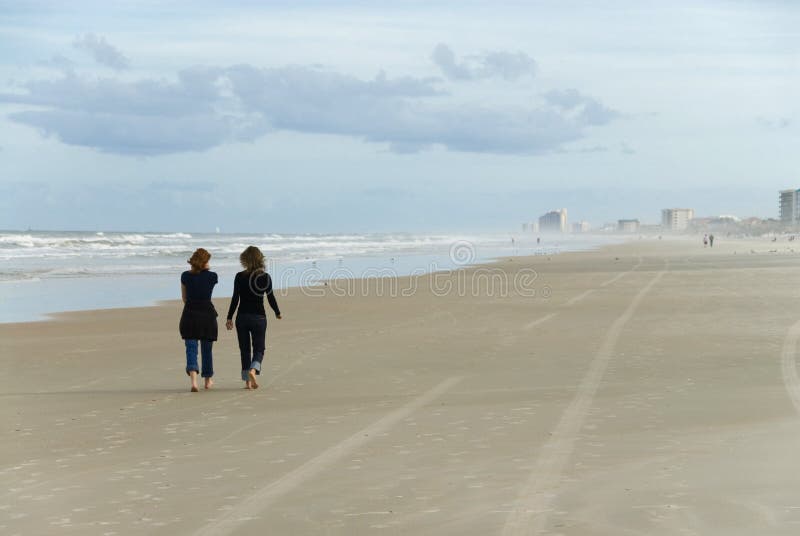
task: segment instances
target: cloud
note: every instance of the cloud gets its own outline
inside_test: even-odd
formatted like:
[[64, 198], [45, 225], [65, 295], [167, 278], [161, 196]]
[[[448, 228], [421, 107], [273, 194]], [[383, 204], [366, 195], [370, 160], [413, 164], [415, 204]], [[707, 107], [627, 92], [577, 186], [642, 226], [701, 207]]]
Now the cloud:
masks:
[[465, 65], [457, 63], [454, 52], [447, 46], [440, 43], [434, 49], [431, 56], [432, 61], [439, 67], [443, 75], [450, 79], [459, 80], [467, 80], [473, 78], [472, 73], [469, 68]]
[[122, 70], [127, 69], [130, 65], [129, 59], [123, 55], [121, 51], [112, 45], [102, 36], [97, 36], [91, 33], [88, 33], [83, 36], [80, 36], [72, 43], [75, 48], [89, 52], [98, 63], [117, 70]]
[[38, 108], [9, 114], [11, 120], [37, 128], [45, 135], [56, 137], [66, 144], [93, 148], [103, 152], [133, 155], [156, 155], [190, 151], [203, 151], [230, 141], [251, 140], [269, 130], [260, 118], [235, 116], [215, 108], [225, 103], [218, 89], [206, 87], [202, 82], [211, 83], [206, 79], [193, 79], [191, 71], [184, 71], [176, 82], [147, 79], [129, 82], [106, 78], [91, 79], [79, 76], [73, 72], [65, 72], [60, 78], [30, 81], [23, 85], [26, 94], [0, 94], [0, 102], [12, 102], [32, 105]]
[[594, 99], [572, 90], [548, 93], [544, 103], [532, 100], [529, 104], [516, 106], [459, 102], [438, 86], [440, 80], [407, 76], [391, 77], [382, 72], [370, 80], [315, 67], [293, 65], [265, 68], [244, 64], [225, 67], [194, 67], [179, 71], [173, 80], [143, 78], [136, 80], [82, 76], [73, 71], [65, 71], [57, 78], [29, 80], [12, 93], [0, 93], [0, 102], [30, 105], [30, 109], [9, 114], [11, 120], [39, 129], [44, 135], [53, 136], [67, 144], [125, 155], [158, 155], [189, 151], [203, 151], [229, 142], [252, 141], [273, 130], [345, 136], [387, 145], [392, 152], [407, 153], [438, 147], [453, 151], [504, 154], [540, 154], [556, 150], [563, 144], [580, 139], [586, 126], [605, 124], [619, 115]]
[[499, 51], [485, 54], [482, 59], [484, 76], [500, 76], [508, 80], [514, 80], [526, 76], [535, 77], [537, 67], [535, 61], [525, 53], [521, 52], [509, 52]]
[[527, 76], [532, 77], [536, 74], [537, 66], [533, 58], [522, 52], [495, 51], [473, 56], [467, 56], [459, 63], [452, 49], [445, 44], [439, 43], [434, 49], [431, 56], [432, 61], [438, 66], [444, 76], [452, 80], [472, 80], [499, 77], [509, 80], [514, 80]]
[[544, 98], [550, 105], [575, 118], [587, 125], [604, 125], [621, 116], [619, 112], [607, 107], [595, 99], [582, 94], [577, 89], [566, 89], [562, 90], [552, 90], [544, 94]]
[[11, 120], [37, 128], [46, 136], [55, 136], [65, 144], [94, 148], [103, 152], [133, 155], [158, 155], [189, 151], [203, 151], [222, 144], [235, 138], [236, 125], [219, 118], [208, 116], [191, 116], [176, 118], [166, 118], [151, 116], [138, 116], [115, 114], [87, 114], [71, 111], [51, 110], [47, 111], [27, 111], [9, 114]]
[[773, 129], [778, 130], [785, 129], [793, 125], [793, 120], [789, 117], [780, 117], [774, 118], [758, 117], [757, 120], [758, 124], [769, 129]]
[[38, 65], [45, 67], [53, 68], [61, 70], [68, 70], [72, 69], [76, 65], [73, 61], [66, 57], [60, 54], [57, 54], [46, 60], [39, 61]]
[[[586, 154], [591, 153], [597, 153], [608, 152], [609, 150], [607, 146], [599, 145], [594, 145], [592, 146], [576, 148], [573, 152]], [[569, 150], [564, 152], [570, 152]]]

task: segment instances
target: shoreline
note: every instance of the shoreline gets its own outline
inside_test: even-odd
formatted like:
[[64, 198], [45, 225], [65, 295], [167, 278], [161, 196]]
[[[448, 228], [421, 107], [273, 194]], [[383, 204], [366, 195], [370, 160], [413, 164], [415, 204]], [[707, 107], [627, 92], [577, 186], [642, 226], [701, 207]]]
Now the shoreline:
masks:
[[[535, 257], [543, 255], [560, 255], [585, 251], [595, 251], [607, 246], [626, 242], [625, 236], [612, 237], [620, 241], [609, 244], [599, 244], [578, 249], [568, 249], [564, 251], [544, 252], [532, 255], [511, 253], [507, 255], [482, 257], [474, 261], [469, 261], [463, 264], [442, 262], [442, 266], [439, 266], [440, 258], [428, 256], [428, 261], [421, 271], [417, 272], [420, 267], [413, 267], [408, 274], [403, 271], [391, 273], [387, 276], [398, 279], [481, 266], [489, 266], [508, 258], [516, 258]], [[0, 320], [0, 325], [17, 324], [31, 322], [45, 322], [56, 319], [63, 314], [122, 309], [132, 309], [144, 307], [155, 307], [160, 304], [176, 301], [169, 299], [153, 299], [144, 304], [97, 307], [91, 307], [50, 311], [37, 313], [35, 318], [29, 318], [18, 320]], [[112, 276], [79, 278], [57, 278], [33, 281], [29, 280], [3, 282], [7, 284], [33, 284], [45, 282], [55, 286], [57, 281], [61, 281], [86, 283], [92, 281], [97, 281], [108, 284], [118, 279], [143, 281], [147, 279], [153, 281], [153, 274], [126, 274], [116, 278]], [[282, 293], [288, 289], [309, 288], [326, 284], [329, 279], [321, 279], [315, 282], [296, 282], [279, 289]], [[369, 265], [372, 260], [375, 266], [379, 266], [381, 257], [355, 257], [355, 264]], [[416, 254], [396, 254], [390, 258], [401, 260], [420, 260], [423, 256]], [[298, 264], [316, 268], [318, 262], [332, 264], [336, 259], [315, 260], [311, 259]], [[383, 273], [394, 271], [393, 267], [379, 267], [372, 271]], [[352, 280], [366, 279], [349, 270]], [[290, 264], [288, 269], [293, 270], [294, 265]], [[362, 274], [371, 268], [362, 269]]]
[[[680, 235], [665, 235], [664, 239], [657, 239], [658, 235], [637, 237], [625, 235], [617, 235], [618, 242], [599, 244], [582, 249], [536, 254], [512, 254], [487, 258], [461, 265], [455, 265], [417, 273], [393, 273], [388, 276], [362, 277], [351, 277], [349, 281], [359, 282], [363, 279], [378, 279], [393, 278], [398, 280], [429, 275], [436, 273], [495, 267], [509, 259], [530, 260], [548, 256], [559, 256], [579, 254], [589, 252], [602, 252], [604, 249], [626, 244], [645, 243], [681, 244], [689, 246], [697, 241], [697, 237]], [[179, 302], [179, 298], [171, 299], [153, 299], [144, 304], [101, 307], [92, 307], [52, 311], [40, 313], [38, 318], [18, 320], [0, 321], [0, 326], [57, 321], [60, 317], [74, 313], [98, 312], [116, 310], [131, 310], [143, 308], [151, 308]], [[768, 242], [760, 239], [744, 238], [724, 239], [725, 247], [742, 246], [733, 250], [745, 254], [783, 254], [795, 252], [791, 244]], [[323, 279], [312, 283], [298, 284], [278, 289], [278, 293], [295, 292], [301, 288], [310, 289], [326, 285], [331, 280]], [[151, 278], [150, 273], [126, 277]], [[109, 276], [96, 279], [107, 281], [115, 280]], [[226, 298], [222, 296], [214, 298], [215, 303]], [[436, 262], [430, 262], [427, 268], [431, 268]], [[23, 283], [18, 281], [4, 283], [12, 284]], [[89, 277], [80, 281], [89, 281]], [[306, 264], [313, 264], [309, 259]], [[376, 269], [377, 272], [385, 269]], [[718, 242], [717, 249], [721, 247]]]

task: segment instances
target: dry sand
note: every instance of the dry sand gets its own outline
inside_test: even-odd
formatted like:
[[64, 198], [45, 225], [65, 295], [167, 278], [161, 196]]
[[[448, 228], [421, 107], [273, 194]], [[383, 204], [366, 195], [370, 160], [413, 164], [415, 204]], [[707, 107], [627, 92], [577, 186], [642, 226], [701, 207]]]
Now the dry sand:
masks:
[[[374, 280], [366, 295], [337, 296], [331, 286], [312, 297], [295, 290], [280, 299], [284, 320], [269, 320], [268, 350], [259, 391], [242, 391], [235, 334], [223, 331], [215, 348], [216, 386], [211, 392], [189, 393], [177, 323], [181, 307], [176, 301], [154, 307], [63, 314], [48, 322], [0, 325], [0, 369], [4, 383], [0, 453], [0, 532], [4, 534], [396, 534], [733, 535], [796, 534], [800, 531], [800, 384], [796, 370], [800, 254], [771, 244], [720, 243], [712, 250], [687, 242], [643, 240], [594, 252], [501, 261], [491, 269], [510, 278], [533, 268], [538, 273], [533, 296], [489, 294], [483, 277], [480, 292], [435, 294], [424, 276], [413, 296], [380, 296]], [[463, 274], [472, 281], [482, 268], [469, 268]], [[225, 312], [226, 296], [216, 303]]]

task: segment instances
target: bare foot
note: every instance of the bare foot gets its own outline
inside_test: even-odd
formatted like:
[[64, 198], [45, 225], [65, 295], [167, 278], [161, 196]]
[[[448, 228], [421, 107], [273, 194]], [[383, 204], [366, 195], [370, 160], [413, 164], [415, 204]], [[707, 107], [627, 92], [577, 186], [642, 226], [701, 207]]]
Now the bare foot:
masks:
[[205, 381], [205, 386], [204, 384], [205, 389], [211, 389], [213, 385], [214, 381], [210, 378], [206, 378]]
[[248, 379], [245, 383], [245, 389], [250, 390], [252, 389], [251, 384], [249, 380]]
[[191, 392], [199, 392], [199, 388], [195, 385], [194, 384], [191, 388]]
[[253, 389], [257, 389], [259, 386], [256, 379], [256, 373], [255, 369], [250, 369], [249, 373], [250, 383]]
[[197, 372], [195, 371], [190, 371], [189, 375], [191, 380], [191, 392], [197, 392], [199, 391], [197, 383]]

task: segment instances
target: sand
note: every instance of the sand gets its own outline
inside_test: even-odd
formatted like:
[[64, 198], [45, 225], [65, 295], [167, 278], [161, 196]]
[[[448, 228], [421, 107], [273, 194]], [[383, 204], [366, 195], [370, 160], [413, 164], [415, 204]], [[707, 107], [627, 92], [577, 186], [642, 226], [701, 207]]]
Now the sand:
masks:
[[[477, 292], [459, 292], [456, 276], [437, 280], [438, 292], [431, 291], [430, 276], [418, 278], [416, 292], [397, 297], [371, 281], [367, 292], [343, 295], [332, 285], [310, 296], [296, 289], [279, 298], [284, 320], [269, 319], [267, 355], [258, 391], [243, 391], [235, 334], [223, 330], [215, 349], [215, 389], [190, 394], [177, 325], [181, 304], [61, 314], [46, 322], [0, 325], [0, 372], [4, 381], [0, 451], [0, 533], [5, 534], [411, 534], [716, 535], [797, 534], [800, 529], [800, 386], [796, 366], [800, 330], [797, 285], [800, 256], [784, 244], [719, 242], [712, 251], [692, 242], [645, 239], [592, 252], [503, 260], [492, 266], [466, 269], [459, 277], [481, 283]], [[503, 293], [498, 282], [531, 275], [538, 276], [520, 292]], [[227, 296], [217, 300], [218, 311], [227, 310]]]

